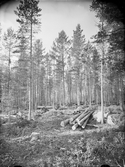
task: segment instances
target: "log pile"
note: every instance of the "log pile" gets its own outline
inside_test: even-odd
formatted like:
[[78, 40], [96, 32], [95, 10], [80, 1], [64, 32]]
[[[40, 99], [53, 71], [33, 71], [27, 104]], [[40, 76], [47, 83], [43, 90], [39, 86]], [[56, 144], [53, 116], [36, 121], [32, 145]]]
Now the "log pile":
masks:
[[72, 117], [67, 119], [63, 121], [62, 121], [60, 125], [63, 127], [67, 126], [68, 124], [72, 126], [72, 130], [76, 130], [78, 126], [79, 128], [79, 125], [82, 129], [86, 129], [85, 128], [90, 119], [92, 115], [95, 111], [97, 108], [97, 106], [91, 106], [93, 107], [88, 107], [84, 109], [79, 113], [78, 113]]
[[46, 111], [50, 111], [48, 110], [54, 108], [51, 106], [37, 106], [38, 111], [39, 110], [42, 110], [46, 112]]
[[35, 116], [41, 117], [39, 116], [41, 116], [45, 113], [49, 111], [49, 110], [53, 108], [52, 106], [37, 106], [37, 108], [35, 112]]

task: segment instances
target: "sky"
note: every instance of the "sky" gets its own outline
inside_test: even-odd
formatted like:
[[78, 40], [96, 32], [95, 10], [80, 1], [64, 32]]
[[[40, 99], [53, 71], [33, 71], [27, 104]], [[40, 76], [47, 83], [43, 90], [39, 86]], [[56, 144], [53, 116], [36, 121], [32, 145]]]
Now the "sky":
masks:
[[[70, 40], [73, 35], [73, 32], [76, 28], [77, 24], [80, 24], [84, 34], [86, 38], [86, 40], [90, 40], [91, 36], [97, 33], [98, 29], [96, 25], [97, 24], [97, 20], [95, 16], [95, 13], [91, 11], [90, 10], [91, 1], [89, 0], [79, 1], [75, 0], [71, 1], [57, 0], [40, 0], [39, 6], [42, 10], [41, 15], [42, 13], [41, 20], [42, 24], [40, 33], [36, 35], [36, 38], [40, 38], [41, 39], [43, 43], [43, 47], [45, 48], [47, 52], [51, 49], [53, 41], [58, 37], [58, 33], [64, 30]], [[17, 17], [14, 13], [14, 11], [19, 4], [19, 0], [15, 0], [7, 3], [0, 7], [0, 22], [2, 26], [3, 31], [7, 31], [5, 30], [10, 27], [14, 28], [14, 30], [17, 30], [19, 25], [16, 21]]]

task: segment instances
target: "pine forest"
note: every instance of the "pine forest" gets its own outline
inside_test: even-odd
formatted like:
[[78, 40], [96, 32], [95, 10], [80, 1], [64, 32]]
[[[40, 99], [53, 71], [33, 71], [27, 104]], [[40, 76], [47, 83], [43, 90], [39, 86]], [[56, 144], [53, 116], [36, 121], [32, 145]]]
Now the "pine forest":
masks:
[[[42, 8], [41, 1], [37, 0], [21, 0], [16, 2], [17, 6], [13, 11], [16, 23], [19, 27], [15, 30], [11, 25], [5, 30], [0, 22], [0, 127], [0, 131], [2, 138], [0, 137], [2, 143], [0, 146], [0, 160], [0, 167], [5, 166], [19, 164], [29, 167], [34, 165], [36, 167], [41, 165], [44, 167], [55, 166], [59, 167], [68, 166], [74, 166], [78, 167], [87, 166], [100, 166], [106, 164], [122, 167], [125, 167], [125, 160], [124, 155], [125, 151], [122, 147], [125, 141], [124, 131], [125, 105], [125, 57], [124, 53], [125, 49], [124, 44], [124, 6], [125, 4], [122, 0], [120, 4], [112, 1], [92, 0], [88, 9], [93, 13], [98, 21], [96, 24], [97, 32], [88, 39], [86, 38], [86, 34], [80, 23], [77, 23], [70, 36], [66, 33], [65, 29], [60, 30], [52, 43], [51, 48], [47, 51], [44, 45], [44, 40], [40, 37], [36, 37], [38, 33], [42, 31], [43, 24], [42, 19], [44, 12]], [[0, 5], [1, 10], [5, 2], [2, 1]], [[54, 18], [50, 18], [46, 23], [53, 19], [54, 25]], [[34, 161], [41, 157], [41, 161]], [[44, 35], [49, 39], [49, 34]], [[18, 150], [14, 143], [18, 144]], [[21, 149], [21, 142], [24, 150]], [[113, 145], [108, 144], [113, 142]], [[45, 1], [44, 3], [50, 3]]]

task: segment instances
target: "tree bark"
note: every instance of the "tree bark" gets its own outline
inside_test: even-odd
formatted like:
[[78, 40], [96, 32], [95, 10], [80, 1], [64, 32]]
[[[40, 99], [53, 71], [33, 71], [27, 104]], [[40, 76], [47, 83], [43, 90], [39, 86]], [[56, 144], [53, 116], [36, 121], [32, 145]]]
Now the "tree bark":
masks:
[[79, 120], [83, 120], [81, 119], [83, 118], [87, 115], [88, 115], [90, 111], [88, 110], [90, 109], [86, 109], [86, 111], [81, 114], [80, 115], [80, 116], [76, 118], [76, 121], [77, 123], [81, 121]]
[[33, 70], [32, 72], [33, 68], [32, 70], [33, 66], [32, 68], [33, 64], [32, 51], [32, 10], [31, 12], [31, 18], [30, 23], [31, 21], [30, 29], [31, 27], [30, 36], [30, 83], [29, 87], [30, 85], [29, 94], [29, 109], [28, 120], [32, 119], [31, 118], [32, 111], [33, 107], [33, 81], [32, 83], [33, 79], [32, 76], [33, 78]]
[[85, 128], [90, 118], [90, 116], [84, 121], [85, 122], [81, 125], [83, 129]]
[[69, 122], [70, 124], [74, 124], [76, 122], [74, 122], [81, 114], [82, 113], [78, 114], [73, 117], [71, 117]]
[[101, 122], [103, 125], [104, 120], [103, 122], [104, 118], [103, 107], [103, 59], [102, 57], [101, 64], [101, 106], [102, 118]]
[[83, 125], [84, 121], [88, 119], [93, 112], [94, 111], [91, 111], [85, 115], [81, 120], [78, 120], [78, 123], [81, 127]]
[[91, 71], [89, 69], [89, 105], [91, 108], [91, 92], [92, 94], [91, 89]]
[[[102, 37], [102, 52], [101, 65], [101, 109], [102, 117], [101, 122], [103, 125], [104, 121], [104, 115], [103, 102], [103, 71], [104, 57], [104, 39], [103, 38], [105, 37]], [[102, 30], [103, 32], [104, 30], [104, 28], [103, 25], [104, 27], [103, 23], [104, 24], [102, 19], [102, 27], [101, 26]], [[103, 3], [102, 5], [102, 17], [103, 15]]]
[[60, 125], [63, 127], [65, 127], [68, 123], [69, 125], [69, 121], [71, 120], [67, 119], [63, 121], [62, 121]]
[[124, 97], [124, 93], [123, 82], [122, 75], [120, 75], [120, 105], [123, 111], [125, 110]]
[[8, 93], [10, 96], [10, 66], [11, 62], [10, 57], [10, 47], [9, 49], [9, 53], [8, 66]]
[[77, 84], [77, 104], [79, 107], [80, 103], [80, 94], [79, 81], [79, 71], [77, 75], [78, 75], [77, 78], [77, 82], [76, 80]]
[[79, 125], [77, 124], [79, 123], [77, 123], [73, 125], [72, 128], [73, 131], [76, 130]]

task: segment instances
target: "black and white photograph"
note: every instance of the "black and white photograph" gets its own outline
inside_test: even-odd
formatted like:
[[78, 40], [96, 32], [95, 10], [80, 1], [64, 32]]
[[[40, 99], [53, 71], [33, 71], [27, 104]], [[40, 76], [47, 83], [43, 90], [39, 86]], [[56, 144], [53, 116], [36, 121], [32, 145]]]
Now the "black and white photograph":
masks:
[[0, 167], [125, 167], [125, 48], [124, 44], [125, 22], [124, 14], [125, 8], [125, 1], [101, 0], [1, 0], [0, 3]]

